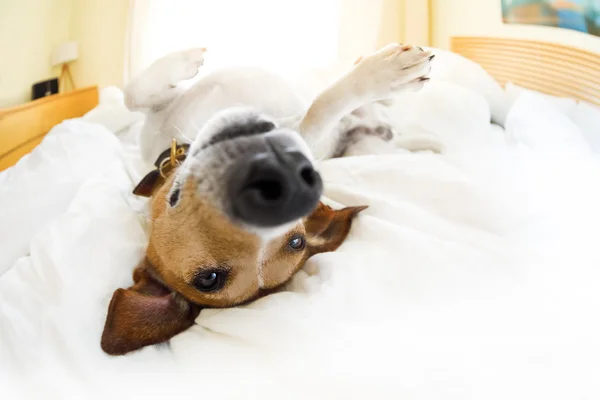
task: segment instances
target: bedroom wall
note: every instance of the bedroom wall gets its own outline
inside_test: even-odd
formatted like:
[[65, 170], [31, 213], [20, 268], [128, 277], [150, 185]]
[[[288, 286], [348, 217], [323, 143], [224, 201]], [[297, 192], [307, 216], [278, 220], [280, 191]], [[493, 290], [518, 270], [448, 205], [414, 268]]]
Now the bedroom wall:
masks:
[[426, 45], [430, 44], [429, 6], [430, 8], [429, 0], [382, 0], [383, 14], [380, 27], [378, 44], [380, 47], [388, 44], [392, 42], [411, 43]]
[[101, 87], [112, 85], [122, 85], [124, 72], [125, 39], [129, 1], [125, 0], [0, 0], [0, 108], [21, 104], [30, 100], [31, 86], [35, 82], [58, 76], [61, 70], [51, 67], [51, 55], [55, 47], [66, 41], [73, 40], [79, 42], [79, 59], [72, 64], [72, 71], [75, 83], [79, 87], [97, 84]]
[[129, 0], [74, 0], [71, 21], [71, 35], [79, 44], [80, 58], [73, 65], [73, 72], [76, 85], [80, 87], [91, 85], [102, 87], [113, 85], [119, 86], [123, 84], [124, 70], [125, 42]]
[[51, 67], [51, 55], [54, 47], [69, 39], [70, 21], [72, 0], [1, 0], [0, 5], [0, 108], [20, 104], [30, 100], [32, 83], [58, 75], [59, 71]]
[[378, 46], [381, 47], [386, 45], [391, 42], [404, 40], [405, 33], [403, 25], [404, 7], [405, 0], [383, 0], [382, 4], [383, 10], [383, 15], [379, 31]]
[[460, 35], [479, 35], [509, 37], [545, 41], [549, 41], [582, 48], [591, 51], [600, 52], [600, 38], [574, 31], [549, 27], [517, 25], [507, 25], [502, 23], [501, 0], [432, 0], [432, 16], [433, 46], [449, 49], [450, 37]]
[[[94, 85], [102, 87], [111, 85], [122, 86], [124, 79], [127, 23], [130, 0], [0, 0], [0, 50], [2, 57], [0, 61], [0, 108], [25, 102], [30, 99], [30, 86], [34, 82], [58, 75], [59, 71], [52, 71], [50, 64], [51, 51], [59, 44], [65, 41], [72, 40], [79, 42], [79, 58], [71, 67], [75, 83], [79, 87]], [[382, 0], [385, 11], [379, 34], [380, 45], [399, 40], [410, 42], [422, 42], [426, 36], [426, 13], [421, 3], [410, 0]], [[405, 23], [404, 15], [410, 15], [409, 23]]]
[[400, 19], [403, 31], [402, 42], [423, 45], [431, 45], [431, 35], [429, 19], [430, 0], [402, 0], [402, 13]]

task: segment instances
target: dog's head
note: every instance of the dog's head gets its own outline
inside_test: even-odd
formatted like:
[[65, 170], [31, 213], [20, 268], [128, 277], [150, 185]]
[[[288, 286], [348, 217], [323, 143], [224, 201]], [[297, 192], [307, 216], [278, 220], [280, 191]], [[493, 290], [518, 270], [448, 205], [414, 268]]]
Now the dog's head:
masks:
[[335, 250], [346, 239], [353, 218], [365, 207], [351, 207], [336, 211], [318, 202], [322, 192], [322, 181], [313, 166], [307, 145], [296, 131], [276, 127], [274, 121], [252, 110], [236, 109], [218, 114], [206, 124], [188, 150], [183, 162], [171, 171], [160, 167], [145, 177], [135, 190], [137, 194], [151, 196], [151, 235], [145, 259], [134, 272], [134, 285], [128, 289], [118, 289], [111, 300], [101, 343], [103, 350], [110, 354], [120, 354], [165, 341], [191, 326], [202, 307], [220, 308], [234, 306], [250, 301], [284, 284], [314, 254]]

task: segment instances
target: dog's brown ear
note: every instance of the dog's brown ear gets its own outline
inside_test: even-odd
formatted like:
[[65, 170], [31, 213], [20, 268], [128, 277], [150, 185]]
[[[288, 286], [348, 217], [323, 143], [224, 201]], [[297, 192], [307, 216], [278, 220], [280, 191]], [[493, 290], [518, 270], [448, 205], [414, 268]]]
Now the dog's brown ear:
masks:
[[171, 291], [153, 278], [148, 274], [146, 265], [141, 265], [134, 273], [134, 285], [127, 289], [117, 289], [114, 293], [110, 303], [104, 329], [101, 340], [101, 347], [108, 355], [120, 355], [152, 345], [164, 342], [193, 325], [200, 311], [199, 307], [190, 303]]
[[350, 230], [354, 218], [369, 206], [347, 207], [340, 210], [335, 210], [328, 206], [320, 202], [316, 209], [305, 221], [305, 226], [307, 238], [307, 247], [311, 256], [318, 253], [334, 251], [341, 245], [346, 238]]

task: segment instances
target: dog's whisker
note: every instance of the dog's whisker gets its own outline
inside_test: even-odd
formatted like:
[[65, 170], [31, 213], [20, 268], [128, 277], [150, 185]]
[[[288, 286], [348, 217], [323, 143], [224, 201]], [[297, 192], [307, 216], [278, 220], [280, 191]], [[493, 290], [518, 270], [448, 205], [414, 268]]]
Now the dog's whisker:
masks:
[[[190, 143], [192, 143], [192, 140], [186, 135], [182, 132], [180, 128], [179, 128], [173, 123], [172, 122], [172, 126], [177, 130], [180, 135]], [[193, 120], [192, 121], [193, 123]]]

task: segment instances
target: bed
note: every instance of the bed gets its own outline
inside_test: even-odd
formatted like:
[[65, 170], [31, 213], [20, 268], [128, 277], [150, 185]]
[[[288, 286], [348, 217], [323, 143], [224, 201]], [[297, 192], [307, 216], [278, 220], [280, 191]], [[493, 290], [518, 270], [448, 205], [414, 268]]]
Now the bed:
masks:
[[[192, 396], [221, 398], [350, 399], [532, 399], [599, 398], [600, 320], [600, 275], [597, 239], [600, 235], [600, 149], [594, 135], [600, 120], [595, 104], [598, 94], [592, 66], [600, 63], [600, 57], [571, 49], [553, 49], [589, 58], [589, 69], [577, 69], [577, 84], [561, 86], [539, 78], [537, 67], [517, 69], [525, 48], [534, 62], [546, 62], [547, 46], [489, 38], [454, 38], [453, 52], [438, 50], [432, 79], [422, 91], [399, 96], [392, 110], [395, 126], [403, 136], [437, 140], [443, 152], [398, 152], [328, 160], [319, 165], [326, 186], [325, 201], [335, 206], [369, 204], [340, 250], [313, 257], [283, 291], [242, 307], [223, 310], [203, 310], [192, 328], [162, 346], [149, 347], [125, 357], [111, 358], [100, 351], [99, 340], [112, 290], [129, 285], [133, 268], [142, 255], [147, 238], [146, 203], [130, 193], [143, 173], [135, 142], [142, 120], [125, 110], [117, 90], [100, 93], [100, 105], [83, 117], [56, 125], [38, 147], [0, 175], [0, 233], [3, 245], [0, 262], [0, 389], [16, 398], [156, 398]], [[573, 82], [573, 69], [567, 65], [548, 72], [556, 81]]]
[[39, 99], [17, 106], [6, 109], [0, 109], [0, 171], [12, 166], [24, 155], [28, 153], [41, 142], [44, 137], [52, 127], [67, 119], [81, 117], [98, 105], [98, 90], [97, 86], [93, 86], [75, 90], [70, 92], [53, 95]]

